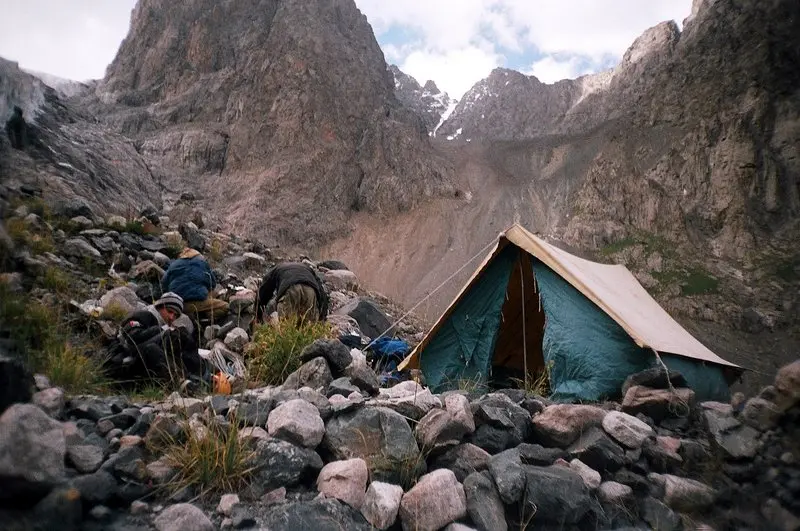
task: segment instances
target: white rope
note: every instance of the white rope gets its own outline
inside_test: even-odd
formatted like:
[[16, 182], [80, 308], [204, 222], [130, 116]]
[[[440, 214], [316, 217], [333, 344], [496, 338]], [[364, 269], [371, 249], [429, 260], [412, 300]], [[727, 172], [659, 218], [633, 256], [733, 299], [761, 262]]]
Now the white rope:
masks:
[[363, 350], [367, 349], [393, 329], [404, 319], [429, 298], [461, 272], [464, 268], [476, 259], [484, 254], [491, 246], [495, 244], [496, 239], [493, 239], [457, 270], [424, 297], [409, 310], [393, 323], [383, 332], [378, 336], [370, 341], [370, 343]]
[[658, 351], [653, 348], [651, 348], [655, 356], [657, 361], [663, 369], [665, 373], [665, 376], [670, 393], [674, 396], [677, 401], [678, 405], [685, 407], [685, 414], [679, 410], [677, 404], [675, 408], [670, 405], [669, 409], [680, 417], [687, 416], [690, 414], [691, 410], [689, 404], [680, 397], [671, 381], [669, 369], [663, 361]]

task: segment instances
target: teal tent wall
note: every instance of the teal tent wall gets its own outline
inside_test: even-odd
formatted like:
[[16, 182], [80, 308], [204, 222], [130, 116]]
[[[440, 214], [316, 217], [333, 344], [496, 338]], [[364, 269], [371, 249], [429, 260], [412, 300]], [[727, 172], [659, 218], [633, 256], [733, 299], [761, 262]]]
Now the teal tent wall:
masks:
[[484, 381], [489, 377], [494, 348], [500, 323], [502, 309], [511, 271], [519, 255], [519, 249], [510, 244], [497, 256], [457, 304], [447, 320], [438, 330], [420, 358], [420, 368], [425, 376], [427, 385], [435, 392], [456, 388], [460, 380], [467, 379], [476, 382]]
[[569, 401], [585, 400], [592, 401], [618, 394], [624, 379], [629, 375], [647, 368], [653, 357], [652, 352], [643, 352], [616, 322], [575, 288], [551, 269], [535, 258], [533, 266], [545, 316], [545, 327], [543, 345], [545, 364], [550, 367], [550, 385], [554, 400]]
[[710, 400], [726, 402], [730, 401], [730, 390], [722, 368], [719, 366], [676, 355], [661, 354], [662, 361], [669, 369], [680, 372], [686, 379], [688, 386], [694, 390], [697, 401], [706, 401]]
[[[532, 263], [546, 318], [543, 345], [544, 362], [550, 367], [552, 399], [563, 401], [594, 401], [618, 395], [625, 379], [628, 375], [654, 366], [658, 362], [652, 350], [640, 348], [614, 320], [565, 280], [535, 257]], [[682, 373], [695, 391], [698, 400], [726, 400], [729, 396], [729, 389], [720, 367], [683, 357], [663, 354], [662, 359], [667, 366]]]

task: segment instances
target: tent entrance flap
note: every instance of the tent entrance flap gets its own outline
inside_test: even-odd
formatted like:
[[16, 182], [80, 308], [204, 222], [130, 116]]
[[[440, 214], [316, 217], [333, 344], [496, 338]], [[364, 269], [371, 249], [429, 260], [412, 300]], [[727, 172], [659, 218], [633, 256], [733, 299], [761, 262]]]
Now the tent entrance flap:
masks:
[[518, 250], [515, 246], [506, 246], [482, 272], [470, 289], [458, 302], [446, 322], [437, 329], [420, 359], [420, 366], [430, 388], [435, 392], [458, 388], [462, 381], [484, 382], [490, 376], [492, 359], [507, 288], [512, 269], [517, 264]]
[[543, 372], [545, 367], [542, 346], [544, 331], [544, 312], [541, 305], [529, 253], [519, 250], [518, 257], [513, 266], [506, 291], [492, 363], [494, 376], [500, 378], [504, 375], [524, 380], [526, 367], [529, 377], [535, 378]]

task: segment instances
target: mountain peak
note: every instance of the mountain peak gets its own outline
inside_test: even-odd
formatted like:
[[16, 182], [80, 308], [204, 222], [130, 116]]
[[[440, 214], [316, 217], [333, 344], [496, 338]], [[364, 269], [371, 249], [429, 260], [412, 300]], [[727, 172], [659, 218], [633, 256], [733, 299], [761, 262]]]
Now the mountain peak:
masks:
[[[265, 230], [280, 233], [284, 242], [317, 240], [345, 230], [350, 213], [356, 210], [393, 211], [409, 207], [422, 197], [448, 188], [446, 172], [430, 151], [423, 124], [397, 101], [382, 52], [367, 21], [352, 0], [309, 2], [302, 0], [242, 0], [221, 3], [214, 0], [175, 2], [144, 0], [133, 12], [131, 30], [95, 92], [107, 106], [104, 119], [123, 133], [133, 136], [153, 171], [170, 189], [187, 190], [207, 199], [207, 208], [220, 212], [224, 222], [247, 234]], [[430, 158], [421, 172], [411, 165], [421, 156]], [[226, 186], [226, 194], [219, 194], [220, 179]], [[383, 150], [384, 144], [393, 145], [390, 154]]]

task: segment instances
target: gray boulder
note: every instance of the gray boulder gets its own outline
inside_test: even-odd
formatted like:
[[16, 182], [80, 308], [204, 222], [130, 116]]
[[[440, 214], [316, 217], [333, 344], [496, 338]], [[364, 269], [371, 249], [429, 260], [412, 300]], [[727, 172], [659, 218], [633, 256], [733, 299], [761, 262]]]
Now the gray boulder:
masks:
[[533, 429], [535, 441], [545, 446], [554, 446], [565, 448], [571, 444], [583, 433], [592, 427], [601, 425], [606, 412], [598, 407], [585, 405], [557, 404], [546, 407], [543, 412], [536, 416], [533, 420]]
[[283, 389], [298, 389], [305, 386], [315, 389], [326, 388], [332, 382], [333, 378], [328, 363], [324, 358], [317, 357], [303, 364], [300, 368], [289, 375], [286, 379], [283, 385]]
[[376, 481], [373, 481], [367, 489], [361, 511], [366, 520], [377, 529], [384, 530], [390, 527], [396, 520], [404, 490], [400, 486]]
[[252, 464], [255, 469], [255, 480], [263, 489], [269, 489], [294, 486], [314, 478], [323, 467], [322, 459], [315, 451], [277, 439], [267, 439], [258, 441], [255, 454], [252, 459]]
[[434, 458], [431, 465], [433, 469], [440, 468], [446, 468], [451, 470], [455, 473], [458, 480], [462, 482], [471, 474], [477, 471], [481, 471], [486, 470], [491, 456], [488, 452], [471, 443], [463, 443]]
[[102, 254], [89, 243], [88, 241], [81, 237], [76, 237], [68, 240], [64, 243], [63, 252], [68, 256], [75, 258], [79, 258], [102, 259]]
[[34, 387], [34, 378], [21, 362], [16, 358], [6, 355], [0, 350], [0, 413], [4, 412], [8, 407], [15, 403], [21, 403], [30, 402], [32, 395], [32, 391]]
[[345, 370], [352, 362], [352, 358], [349, 348], [337, 339], [318, 339], [303, 349], [300, 357], [301, 361], [306, 362], [318, 357], [322, 357], [327, 361], [333, 376], [337, 378], [343, 375]]
[[215, 531], [216, 528], [202, 510], [195, 506], [187, 503], [183, 503], [170, 506], [164, 509], [154, 520], [154, 524], [157, 531]]
[[475, 472], [466, 478], [463, 485], [465, 493], [468, 513], [473, 523], [481, 530], [489, 530], [506, 531], [508, 527], [505, 517], [504, 505], [490, 474], [486, 472]]
[[374, 339], [384, 333], [391, 334], [391, 322], [384, 312], [380, 309], [374, 301], [364, 298], [357, 298], [333, 312], [338, 315], [347, 315], [353, 318], [358, 324], [360, 331], [369, 338]]
[[325, 430], [324, 423], [316, 407], [302, 399], [294, 399], [281, 404], [270, 412], [267, 422], [268, 435], [308, 448], [315, 448], [322, 440]]
[[553, 466], [545, 468], [526, 466], [526, 488], [524, 501], [528, 514], [534, 514], [533, 521], [535, 526], [540, 522], [555, 523], [559, 525], [568, 525], [578, 523], [593, 507], [588, 490], [580, 476], [569, 468], [561, 466]]
[[494, 456], [489, 460], [488, 469], [500, 496], [504, 503], [511, 504], [518, 502], [522, 497], [525, 488], [526, 474], [521, 461], [519, 451], [515, 448], [501, 452]]
[[625, 396], [630, 388], [634, 386], [642, 386], [654, 389], [669, 389], [670, 383], [674, 388], [687, 387], [688, 384], [683, 375], [676, 371], [666, 371], [661, 367], [654, 367], [628, 376], [624, 382], [621, 391], [622, 396]]
[[425, 460], [421, 458], [419, 448], [408, 423], [402, 415], [385, 408], [368, 407], [352, 412], [338, 415], [328, 421], [322, 444], [322, 448], [336, 460], [342, 460], [359, 457], [365, 460], [369, 466], [373, 480], [399, 484], [405, 479], [404, 474], [424, 471]]
[[12, 498], [42, 495], [65, 479], [65, 467], [66, 441], [62, 425], [51, 418], [39, 408], [31, 404], [14, 404], [6, 410], [0, 418], [0, 484], [5, 485], [0, 491], [0, 498]]
[[466, 516], [467, 512], [466, 498], [463, 487], [457, 480], [453, 472], [445, 469], [439, 469], [421, 477], [415, 486], [405, 493], [401, 501], [399, 514], [404, 531], [436, 531], [448, 524]]
[[346, 504], [334, 499], [320, 499], [309, 502], [295, 502], [278, 504], [266, 513], [262, 520], [264, 529], [279, 530], [302, 530], [325, 531], [374, 531], [373, 527], [367, 522], [360, 512]]

